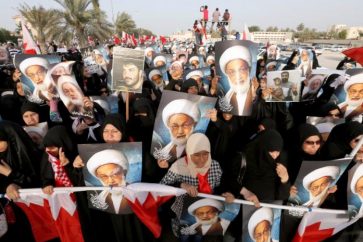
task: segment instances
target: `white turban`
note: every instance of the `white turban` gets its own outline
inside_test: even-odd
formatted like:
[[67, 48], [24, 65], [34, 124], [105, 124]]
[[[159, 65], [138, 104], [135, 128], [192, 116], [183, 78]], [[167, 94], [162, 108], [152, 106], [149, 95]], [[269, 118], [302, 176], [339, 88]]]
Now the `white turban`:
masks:
[[209, 55], [206, 59], [206, 62], [210, 61], [208, 60], [213, 60], [214, 62], [215, 58], [213, 55]]
[[162, 62], [166, 63], [166, 58], [164, 56], [160, 55], [158, 56], [156, 56], [153, 61], [153, 63], [155, 66], [158, 61], [164, 61]]
[[204, 199], [202, 199], [195, 202], [188, 207], [188, 213], [193, 216], [195, 210], [201, 207], [207, 206], [211, 206], [215, 208], [220, 212], [223, 211], [224, 207], [222, 203], [222, 202], [212, 199], [206, 198]]
[[267, 69], [271, 66], [274, 65], [276, 68], [277, 62], [276, 61], [272, 61], [268, 63], [267, 63], [265, 68]]
[[316, 180], [326, 176], [329, 177], [331, 177], [332, 180], [335, 180], [338, 176], [340, 172], [340, 168], [337, 166], [327, 166], [315, 170], [306, 175], [303, 179], [303, 186], [306, 190], [310, 190], [309, 189], [310, 184]]
[[81, 90], [78, 85], [77, 81], [75, 80], [73, 76], [69, 75], [63, 75], [59, 77], [57, 81], [57, 85], [58, 89], [59, 92], [64, 95], [62, 87], [64, 83], [69, 83], [67, 82], [74, 84], [81, 92]]
[[152, 51], [153, 53], [154, 49], [151, 47], [147, 47], [144, 52], [145, 57], [146, 56], [148, 52]]
[[96, 170], [101, 166], [107, 164], [114, 164], [118, 165], [122, 167], [124, 171], [128, 170], [129, 165], [128, 161], [126, 157], [121, 151], [117, 150], [109, 149], [107, 149], [96, 153], [88, 160], [87, 164], [87, 168], [90, 174], [91, 174], [96, 177]]
[[240, 59], [241, 59], [247, 62], [250, 68], [251, 66], [251, 54], [248, 48], [243, 46], [233, 46], [224, 51], [220, 58], [219, 63], [221, 71], [225, 74], [225, 68], [229, 61], [230, 62], [231, 60]]
[[202, 71], [198, 70], [192, 70], [194, 71], [190, 71], [186, 76], [186, 79], [188, 79], [192, 77], [193, 76], [198, 76], [202, 78], [204, 76]]
[[49, 67], [49, 63], [47, 59], [39, 57], [32, 57], [24, 60], [20, 63], [19, 68], [22, 73], [27, 76], [26, 73], [26, 69], [30, 66], [36, 65], [44, 67], [46, 69], [50, 68]]
[[162, 76], [162, 74], [160, 70], [156, 69], [155, 69], [151, 71], [150, 70], [148, 77], [151, 82], [153, 76], [155, 75], [159, 75]]
[[179, 65], [182, 69], [183, 67], [183, 63], [180, 61], [174, 61], [173, 63], [172, 61], [171, 67], [175, 65]]
[[356, 184], [361, 177], [363, 177], [363, 164], [360, 164], [356, 169], [354, 172], [354, 174], [351, 180], [350, 185], [351, 192], [354, 194], [357, 194], [357, 191], [355, 189]]
[[199, 57], [197, 56], [194, 56], [190, 57], [189, 62], [191, 65], [192, 61], [198, 61], [199, 63]]
[[166, 127], [168, 125], [168, 121], [171, 116], [175, 114], [184, 114], [189, 116], [195, 121], [193, 122], [198, 122], [200, 117], [200, 112], [198, 106], [198, 104], [194, 103], [193, 102], [186, 99], [176, 99], [178, 100], [174, 100], [166, 105], [162, 112], [162, 119]]
[[248, 231], [251, 238], [254, 238], [254, 232], [255, 228], [260, 222], [265, 221], [265, 220], [269, 222], [271, 227], [273, 221], [273, 217], [274, 217], [272, 209], [267, 207], [262, 207], [254, 212], [252, 216], [250, 218], [248, 224]]
[[363, 84], [363, 73], [355, 75], [354, 75], [350, 77], [350, 79], [345, 82], [344, 87], [345, 92], [348, 92], [349, 87], [355, 84]]

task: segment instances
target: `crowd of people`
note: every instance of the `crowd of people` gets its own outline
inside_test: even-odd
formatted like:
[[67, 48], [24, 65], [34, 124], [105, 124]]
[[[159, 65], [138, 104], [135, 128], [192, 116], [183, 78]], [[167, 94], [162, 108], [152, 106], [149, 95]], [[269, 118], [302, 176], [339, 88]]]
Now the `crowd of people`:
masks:
[[[363, 78], [361, 72], [343, 84], [349, 96], [346, 105], [338, 106], [334, 97], [338, 74], [331, 74], [320, 86], [324, 93], [306, 102], [268, 102], [266, 96], [277, 95], [264, 86], [267, 72], [278, 70], [277, 60], [270, 66], [267, 54], [257, 62], [256, 73], [252, 73], [251, 54], [240, 46], [231, 47], [225, 50], [216, 63], [215, 45], [207, 50], [198, 36], [196, 43], [175, 42], [171, 50], [173, 54], [171, 63], [160, 53], [150, 46], [144, 49], [145, 59], [144, 72], [134, 71], [136, 77], [143, 79], [141, 93], [124, 93], [111, 90], [107, 82], [112, 66], [112, 45], [107, 46], [109, 62], [100, 62], [98, 71], [88, 73], [81, 54], [78, 50], [72, 49], [63, 57], [63, 61], [75, 61], [69, 70], [66, 65], [61, 74], [54, 76], [63, 95], [69, 98], [70, 103], [64, 103], [52, 94], [52, 89], [43, 85], [50, 66], [41, 59], [28, 59], [31, 65], [23, 60], [18, 69], [9, 67], [10, 72], [1, 72], [1, 79], [0, 165], [1, 193], [6, 195], [2, 203], [6, 210], [12, 210], [17, 220], [9, 225], [8, 231], [3, 237], [4, 241], [33, 241], [26, 217], [13, 201], [20, 199], [19, 188], [42, 187], [44, 194], [52, 194], [54, 187], [85, 186], [82, 169], [85, 165], [78, 153], [77, 144], [133, 142], [142, 142], [142, 182], [159, 183], [178, 187], [186, 190], [187, 194], [176, 198], [159, 209], [163, 228], [161, 238], [156, 239], [132, 212], [111, 214], [88, 208], [86, 197], [81, 192], [76, 195], [81, 230], [85, 241], [193, 241], [223, 241], [223, 235], [231, 241], [239, 241], [242, 235], [241, 212], [228, 228], [222, 224], [213, 232], [211, 228], [203, 229], [211, 218], [202, 214], [217, 214], [220, 209], [219, 203], [210, 207], [205, 212], [196, 205], [190, 207], [190, 214], [195, 214], [200, 220], [195, 228], [197, 234], [187, 235], [182, 233], [180, 220], [182, 200], [187, 196], [196, 197], [198, 192], [224, 196], [229, 204], [239, 197], [252, 202], [258, 207], [261, 201], [287, 200], [296, 193], [297, 188], [293, 186], [303, 161], [308, 160], [316, 162], [346, 157], [363, 136], [362, 114], [361, 107]], [[193, 132], [200, 117], [199, 111], [186, 100], [182, 102], [170, 102], [164, 109], [162, 120], [173, 138], [168, 146], [171, 160], [156, 158], [150, 153], [156, 115], [164, 90], [218, 98], [217, 106], [206, 113], [210, 121], [205, 134]], [[311, 204], [325, 208], [346, 209], [347, 174], [346, 170], [335, 188], [326, 188], [326, 179], [317, 185], [312, 181], [306, 183], [313, 196], [318, 196], [324, 189], [329, 195], [325, 202], [318, 204], [313, 199]], [[92, 164], [105, 157], [101, 152], [88, 160], [87, 167], [105, 186], [123, 186], [124, 182], [114, 179], [122, 171], [127, 171], [128, 167], [122, 162], [111, 167]], [[304, 75], [319, 66], [316, 56], [310, 61], [298, 63], [299, 52], [294, 50], [283, 71], [301, 69]], [[287, 216], [282, 216], [280, 241], [291, 241], [301, 219]], [[359, 221], [331, 239], [337, 241], [353, 241], [363, 223]], [[20, 79], [25, 74], [33, 83], [43, 102], [36, 102], [29, 99]], [[119, 108], [113, 113], [90, 96], [108, 97], [115, 96]], [[73, 100], [80, 99], [83, 105], [93, 115], [83, 116], [70, 112], [69, 105], [78, 106]], [[33, 137], [25, 127], [36, 127], [45, 122], [49, 128], [41, 137]], [[307, 116], [323, 117], [332, 126], [310, 124], [305, 121]], [[231, 87], [228, 91], [220, 85], [221, 77], [217, 71], [216, 65], [227, 78]], [[218, 8], [213, 12], [211, 29], [222, 24], [219, 19], [221, 15]], [[363, 161], [363, 147], [353, 159], [347, 170]], [[195, 22], [196, 29], [208, 22], [208, 6], [203, 7], [203, 22]], [[67, 80], [70, 70], [74, 73], [77, 83]], [[123, 72], [128, 72], [132, 81], [132, 67], [124, 66]], [[224, 25], [230, 21], [230, 14], [223, 19]], [[342, 124], [335, 125], [338, 119], [344, 120]], [[201, 68], [208, 70], [210, 74], [205, 75]], [[118, 153], [115, 159], [124, 160]], [[112, 209], [123, 210], [123, 205]], [[51, 52], [56, 51], [52, 42]], [[308, 54], [301, 51], [301, 58]], [[252, 228], [251, 237], [256, 237], [254, 232]], [[310, 85], [306, 80], [301, 85]]]

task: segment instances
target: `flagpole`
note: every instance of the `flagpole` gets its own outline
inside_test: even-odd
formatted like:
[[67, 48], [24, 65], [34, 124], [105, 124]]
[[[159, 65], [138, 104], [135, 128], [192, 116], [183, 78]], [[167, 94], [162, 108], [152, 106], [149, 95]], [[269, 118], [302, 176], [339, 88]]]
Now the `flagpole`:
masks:
[[[266, 207], [285, 210], [289, 210], [301, 212], [312, 212], [332, 214], [348, 214], [348, 211], [344, 210], [325, 209], [319, 208], [297, 207], [293, 206], [281, 205], [265, 203], [260, 203], [260, 207]], [[91, 191], [120, 191], [129, 190], [127, 187], [60, 187], [53, 190], [55, 194], [66, 193], [78, 192]], [[19, 189], [20, 195], [38, 195], [42, 196], [44, 194], [41, 188], [33, 188], [31, 189]], [[210, 194], [198, 193], [197, 197], [209, 198], [221, 201], [225, 201], [225, 197]], [[233, 203], [246, 205], [250, 205], [254, 206], [255, 203], [240, 199], [234, 199]], [[158, 190], [152, 191], [147, 189], [148, 192], [161, 192]], [[130, 185], [140, 184], [144, 184], [142, 183], [135, 183]], [[133, 190], [132, 186], [130, 191]], [[173, 188], [175, 187], [170, 187]]]

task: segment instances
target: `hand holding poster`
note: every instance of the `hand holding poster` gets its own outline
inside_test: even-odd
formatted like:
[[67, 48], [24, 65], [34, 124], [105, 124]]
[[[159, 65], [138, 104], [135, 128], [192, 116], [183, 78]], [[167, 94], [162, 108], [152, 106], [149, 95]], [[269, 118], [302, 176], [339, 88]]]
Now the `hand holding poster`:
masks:
[[50, 100], [57, 95], [56, 89], [54, 83], [50, 77], [49, 71], [53, 65], [60, 62], [60, 57], [51, 55], [29, 55], [19, 54], [15, 56], [15, 65], [23, 74], [20, 78], [22, 83], [25, 90], [29, 89], [32, 92], [26, 96], [28, 100], [39, 103]]
[[327, 161], [303, 161], [298, 175], [294, 185], [297, 190], [297, 194], [296, 192], [290, 193], [289, 202], [294, 205], [309, 207], [319, 207], [325, 200], [330, 193], [334, 193], [336, 190], [336, 184], [340, 177], [343, 173], [347, 167], [351, 160], [351, 157]]
[[[91, 186], [99, 186], [124, 187], [130, 183], [141, 181], [141, 173], [142, 153], [141, 143], [136, 142], [134, 143], [102, 144], [95, 144], [91, 145], [87, 144], [77, 146], [81, 157], [85, 164], [83, 171], [86, 185]], [[94, 192], [89, 192], [88, 195], [90, 207], [117, 214], [127, 214], [132, 212], [124, 196], [122, 191], [118, 191], [104, 191], [100, 193]]]
[[155, 122], [151, 148], [151, 152], [157, 160], [165, 160], [172, 162], [181, 157], [185, 154], [185, 146], [187, 141], [191, 134], [198, 132], [203, 133], [205, 132], [209, 121], [205, 116], [208, 109], [214, 108], [216, 102], [216, 98], [200, 96], [184, 93], [179, 93], [171, 91], [163, 91], [162, 99], [161, 99]]
[[217, 73], [221, 76], [221, 83], [224, 90], [228, 90], [226, 94], [226, 98], [232, 105], [234, 107], [232, 111], [234, 115], [243, 116], [250, 116], [252, 109], [252, 102], [256, 93], [251, 83], [251, 79], [253, 78], [256, 71], [256, 67], [257, 45], [250, 41], [231, 40], [232, 41], [217, 42], [215, 46], [216, 52]]
[[[290, 71], [271, 71], [267, 72], [267, 88], [269, 95], [264, 97], [266, 101], [279, 102], [284, 102], [286, 101], [291, 102], [296, 102], [300, 101], [301, 85], [302, 78], [301, 77], [301, 71], [297, 70]], [[261, 85], [262, 92], [264, 87]]]

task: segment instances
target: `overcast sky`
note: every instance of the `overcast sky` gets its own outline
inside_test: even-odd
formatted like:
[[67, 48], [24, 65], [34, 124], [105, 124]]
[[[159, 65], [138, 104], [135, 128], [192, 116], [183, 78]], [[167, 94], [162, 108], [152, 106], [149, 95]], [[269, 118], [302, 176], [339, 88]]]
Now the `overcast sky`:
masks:
[[[226, 1], [216, 0], [201, 1], [195, 0], [134, 0], [130, 1], [124, 0], [100, 0], [101, 9], [107, 13], [108, 19], [112, 22], [112, 16], [116, 19], [117, 13], [124, 11], [130, 14], [135, 21], [138, 27], [149, 29], [156, 34], [167, 35], [180, 30], [185, 30], [192, 27], [194, 20], [201, 17], [199, 10], [200, 5], [208, 5], [210, 14], [218, 7], [223, 13], [224, 9], [229, 9], [232, 17], [232, 28], [239, 30], [243, 28], [245, 22], [248, 26], [257, 25], [263, 28], [270, 26], [277, 26], [280, 28], [295, 28], [300, 23], [304, 23], [306, 27], [313, 28], [326, 31], [328, 27], [334, 24], [346, 24], [349, 26], [356, 26], [363, 25], [361, 18], [361, 12], [363, 8], [363, 0], [306, 0], [302, 1], [280, 0], [249, 0], [224, 0]], [[12, 17], [19, 13], [17, 9], [19, 5], [26, 2], [29, 6], [37, 5], [41, 5], [46, 8], [60, 8], [59, 4], [52, 0], [33, 0], [29, 1], [19, 0], [1, 0], [0, 26], [10, 30], [15, 30], [15, 24]]]

